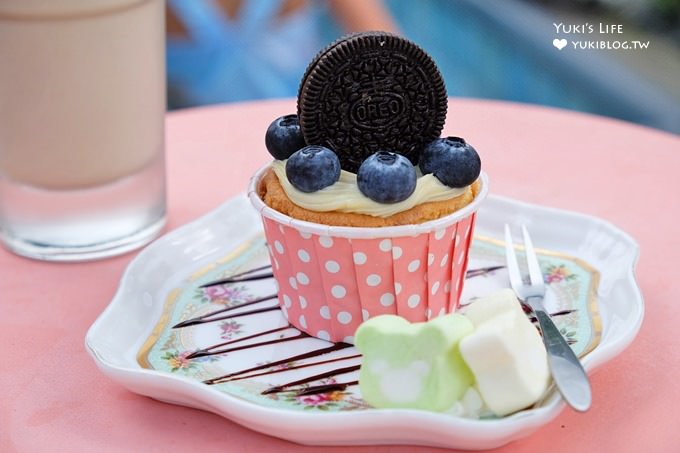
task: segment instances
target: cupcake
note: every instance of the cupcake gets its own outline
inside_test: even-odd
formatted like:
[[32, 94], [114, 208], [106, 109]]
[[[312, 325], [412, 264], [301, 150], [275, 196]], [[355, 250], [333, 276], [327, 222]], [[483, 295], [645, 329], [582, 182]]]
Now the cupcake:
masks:
[[300, 85], [297, 113], [276, 119], [266, 131], [265, 144], [275, 160], [254, 174], [248, 192], [251, 201], [262, 217], [282, 311], [292, 325], [311, 335], [328, 341], [353, 343], [355, 331], [363, 321], [381, 314], [396, 314], [414, 323], [456, 311], [462, 291], [476, 212], [488, 191], [478, 152], [461, 137], [439, 137], [446, 117], [447, 100], [445, 87], [436, 65], [423, 49], [403, 38], [383, 32], [369, 32], [345, 36], [320, 52], [308, 67]]

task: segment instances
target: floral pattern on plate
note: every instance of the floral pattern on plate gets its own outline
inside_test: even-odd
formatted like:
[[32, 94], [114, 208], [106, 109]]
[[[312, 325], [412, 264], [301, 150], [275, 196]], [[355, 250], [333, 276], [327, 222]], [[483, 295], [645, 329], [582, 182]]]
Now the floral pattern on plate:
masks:
[[[358, 373], [354, 368], [361, 363], [356, 351], [352, 346], [322, 355], [287, 361], [286, 359], [329, 347], [331, 343], [311, 337], [299, 337], [299, 331], [289, 326], [276, 303], [277, 286], [272, 277], [203, 287], [201, 286], [248, 270], [266, 266], [269, 262], [264, 237], [258, 236], [244, 244], [227, 257], [187, 276], [180, 286], [169, 293], [161, 320], [138, 353], [138, 360], [141, 366], [199, 381], [213, 380], [231, 374], [235, 376], [207, 384], [220, 391], [252, 402], [261, 406], [292, 410], [319, 411], [353, 411], [371, 408], [362, 400], [357, 384]], [[549, 289], [545, 301], [547, 309], [553, 314], [555, 323], [579, 356], [587, 355], [599, 342], [602, 331], [596, 296], [599, 279], [598, 271], [580, 259], [547, 250], [539, 250], [539, 259]], [[475, 299], [508, 286], [503, 245], [500, 241], [476, 236], [470, 252], [470, 262], [461, 305], [474, 303]], [[214, 321], [174, 328], [178, 323], [215, 313]], [[267, 389], [283, 385], [285, 391], [264, 393]], [[192, 357], [196, 351], [223, 352]], [[244, 375], [238, 372], [252, 368], [258, 369]], [[351, 371], [334, 374], [339, 369]], [[319, 376], [308, 383], [306, 378]], [[238, 316], [246, 312], [256, 313]]]

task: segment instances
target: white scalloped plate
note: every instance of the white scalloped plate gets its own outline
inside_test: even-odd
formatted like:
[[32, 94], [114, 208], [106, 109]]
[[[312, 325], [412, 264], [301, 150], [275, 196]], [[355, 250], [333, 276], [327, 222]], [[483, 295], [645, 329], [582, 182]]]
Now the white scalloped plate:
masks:
[[[184, 314], [171, 312], [178, 293], [194, 291], [201, 278], [207, 278], [225, 258], [261, 232], [260, 219], [243, 195], [228, 201], [209, 214], [159, 239], [145, 249], [132, 261], [123, 275], [119, 289], [111, 303], [90, 328], [86, 338], [86, 347], [103, 373], [132, 391], [164, 401], [214, 412], [254, 430], [303, 444], [326, 445], [410, 444], [465, 449], [489, 449], [528, 435], [557, 416], [565, 406], [555, 391], [534, 407], [500, 419], [468, 419], [452, 415], [411, 410], [390, 410], [340, 406], [339, 410], [300, 410], [293, 405], [240, 393], [236, 387], [203, 384], [206, 373], [220, 369], [214, 363], [194, 375], [149, 365], [146, 360], [153, 354], [152, 348], [169, 328], [169, 319]], [[644, 312], [644, 304], [634, 274], [639, 248], [632, 238], [609, 223], [593, 217], [490, 196], [479, 212], [475, 235], [493, 240], [502, 238], [504, 224], [527, 224], [536, 245], [544, 250], [544, 256], [566, 256], [592, 270], [594, 284], [587, 292], [597, 305], [587, 316], [592, 332], [580, 335], [584, 366], [589, 373], [620, 353], [632, 342], [640, 327]], [[174, 342], [194, 349], [209, 331], [177, 335]], [[463, 300], [494, 284], [491, 280], [467, 283]], [[270, 353], [254, 361], [272, 360]], [[238, 360], [238, 353], [228, 359]]]

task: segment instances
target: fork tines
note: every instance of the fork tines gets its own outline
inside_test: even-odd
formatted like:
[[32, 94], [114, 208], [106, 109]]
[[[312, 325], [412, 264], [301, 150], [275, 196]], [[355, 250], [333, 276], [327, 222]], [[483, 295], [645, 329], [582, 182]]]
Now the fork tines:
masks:
[[538, 294], [526, 294], [528, 290], [533, 293], [532, 289], [539, 292], [544, 291], [544, 281], [540, 266], [531, 238], [527, 229], [524, 225], [521, 226], [524, 244], [524, 248], [529, 276], [529, 285], [526, 285], [521, 274], [509, 225], [505, 223], [505, 237], [506, 259], [508, 271], [511, 287], [522, 300], [526, 297]]
[[537, 256], [535, 252], [531, 238], [525, 225], [521, 225], [525, 249], [527, 264], [529, 272], [530, 281], [532, 285], [543, 285], [544, 281]]
[[518, 263], [514, 248], [513, 241], [509, 225], [505, 223], [505, 240], [506, 258], [507, 266], [511, 287], [517, 294], [524, 283], [520, 272]]

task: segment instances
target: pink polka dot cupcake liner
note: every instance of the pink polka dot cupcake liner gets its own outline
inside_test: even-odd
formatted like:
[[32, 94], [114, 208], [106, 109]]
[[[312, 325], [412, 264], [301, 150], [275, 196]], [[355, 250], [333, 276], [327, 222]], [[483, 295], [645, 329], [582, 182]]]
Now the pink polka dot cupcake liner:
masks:
[[412, 322], [419, 322], [456, 311], [463, 287], [477, 209], [488, 193], [487, 176], [482, 172], [482, 187], [472, 203], [451, 215], [421, 224], [374, 228], [329, 226], [295, 219], [270, 208], [258, 196], [257, 185], [268, 167], [264, 167], [253, 176], [248, 193], [251, 202], [261, 215], [275, 279], [278, 285], [278, 298], [281, 309], [291, 325], [315, 337], [330, 341], [353, 343], [355, 331], [363, 321], [381, 314], [399, 315]]

